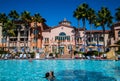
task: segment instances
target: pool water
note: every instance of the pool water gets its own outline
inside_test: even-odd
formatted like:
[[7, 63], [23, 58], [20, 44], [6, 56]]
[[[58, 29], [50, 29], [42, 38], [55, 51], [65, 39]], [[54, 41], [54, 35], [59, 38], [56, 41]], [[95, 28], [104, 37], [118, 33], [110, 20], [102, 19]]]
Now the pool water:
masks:
[[46, 72], [50, 71], [54, 71], [54, 72], [56, 79], [55, 81], [120, 81], [120, 61], [110, 61], [104, 60], [106, 61], [94, 60], [34, 60], [31, 62], [30, 62], [27, 60], [0, 60], [0, 81], [47, 81], [46, 78], [44, 78]]

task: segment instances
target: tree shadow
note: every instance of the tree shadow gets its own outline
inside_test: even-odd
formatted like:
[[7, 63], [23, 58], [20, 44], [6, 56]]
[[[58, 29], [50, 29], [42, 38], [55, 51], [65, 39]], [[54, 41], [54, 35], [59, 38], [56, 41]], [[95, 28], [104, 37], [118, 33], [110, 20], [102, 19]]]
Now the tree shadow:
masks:
[[65, 70], [61, 71], [57, 73], [56, 74], [56, 78], [60, 80], [58, 81], [118, 81], [113, 77], [109, 77], [105, 76], [100, 72], [94, 72], [82, 70]]

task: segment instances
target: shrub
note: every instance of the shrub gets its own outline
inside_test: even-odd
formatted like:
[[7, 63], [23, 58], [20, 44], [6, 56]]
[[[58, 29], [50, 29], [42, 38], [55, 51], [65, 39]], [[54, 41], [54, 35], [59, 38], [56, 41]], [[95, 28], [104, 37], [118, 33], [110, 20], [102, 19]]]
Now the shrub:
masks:
[[78, 52], [79, 51], [74, 51], [74, 55], [76, 55]]
[[55, 55], [58, 59], [58, 54], [60, 53], [55, 52]]
[[116, 51], [117, 54], [120, 55], [120, 51]]
[[28, 54], [32, 55], [31, 56], [31, 58], [34, 58], [35, 56], [35, 52], [32, 52]]
[[78, 54], [84, 54], [84, 52], [78, 52]]
[[98, 55], [98, 51], [89, 51], [85, 54], [90, 56], [94, 55], [97, 56]]
[[0, 50], [0, 54], [7, 54], [8, 52], [9, 51], [4, 51]]
[[49, 56], [53, 56], [53, 53], [50, 53]]

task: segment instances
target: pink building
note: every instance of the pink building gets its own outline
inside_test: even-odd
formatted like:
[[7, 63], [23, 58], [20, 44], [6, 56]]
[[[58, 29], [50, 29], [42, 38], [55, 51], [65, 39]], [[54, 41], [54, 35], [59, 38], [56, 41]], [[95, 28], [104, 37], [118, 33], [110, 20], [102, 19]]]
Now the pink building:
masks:
[[[71, 26], [71, 22], [70, 22], [65, 19], [63, 21], [59, 22], [59, 25], [46, 30], [42, 32], [43, 39], [42, 43], [42, 47], [43, 47], [45, 52], [48, 53], [54, 53], [67, 54], [71, 52], [71, 50], [75, 50], [77, 46], [77, 49], [83, 48], [82, 47], [83, 42], [84, 44], [83, 39], [83, 37], [84, 35], [82, 27], [81, 29], [76, 29], [75, 27]], [[78, 37], [77, 38], [77, 40], [76, 37], [77, 36], [80, 36]], [[75, 42], [75, 38], [76, 40]]]
[[112, 29], [111, 34], [112, 32], [111, 37], [111, 44], [115, 43], [120, 40], [120, 22], [116, 22], [118, 23], [114, 23], [112, 26]]

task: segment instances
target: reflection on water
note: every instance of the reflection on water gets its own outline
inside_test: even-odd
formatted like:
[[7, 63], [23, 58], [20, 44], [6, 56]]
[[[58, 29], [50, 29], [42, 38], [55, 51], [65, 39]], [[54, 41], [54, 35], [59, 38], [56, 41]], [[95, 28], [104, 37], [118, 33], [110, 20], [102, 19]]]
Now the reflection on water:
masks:
[[56, 76], [58, 76], [58, 80], [61, 81], [118, 81], [116, 79], [112, 77], [108, 77], [104, 76], [101, 72], [93, 72], [81, 70], [65, 70], [61, 71], [57, 73], [56, 72]]

